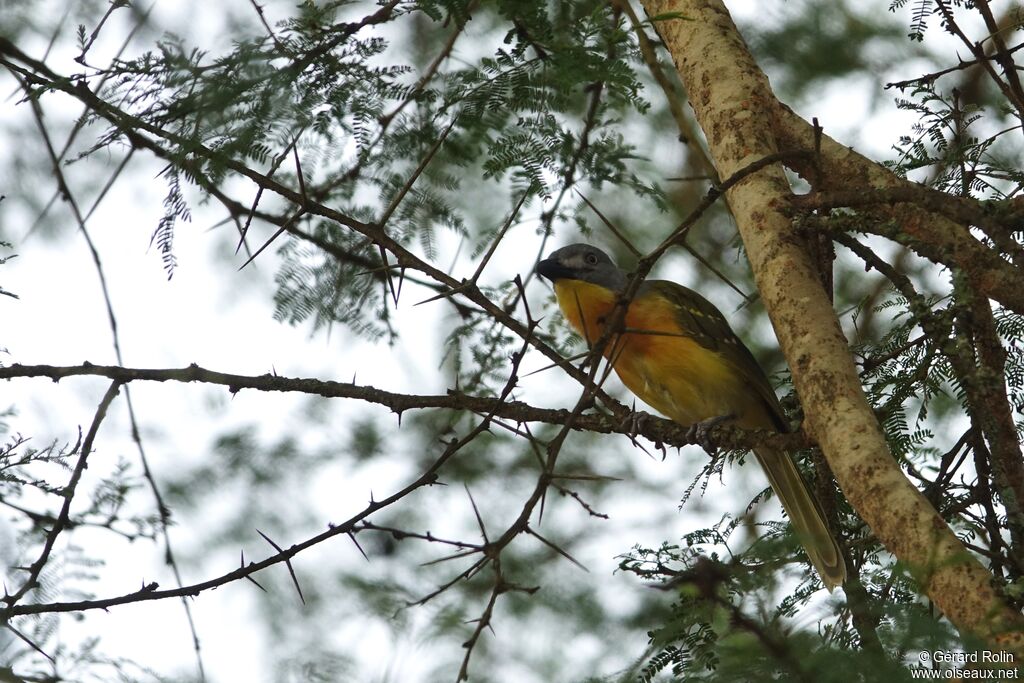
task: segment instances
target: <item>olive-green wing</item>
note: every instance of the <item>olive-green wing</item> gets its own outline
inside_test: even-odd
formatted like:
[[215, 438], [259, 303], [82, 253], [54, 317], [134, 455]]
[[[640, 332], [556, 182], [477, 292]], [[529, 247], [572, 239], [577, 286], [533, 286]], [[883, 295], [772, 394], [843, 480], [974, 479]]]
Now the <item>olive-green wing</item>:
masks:
[[731, 328], [725, 317], [712, 303], [695, 291], [670, 281], [644, 281], [638, 292], [637, 297], [650, 293], [657, 294], [672, 302], [676, 310], [676, 318], [682, 332], [704, 347], [720, 354], [737, 368], [750, 383], [770, 408], [779, 431], [788, 431], [788, 424], [777, 397], [765, 374], [749, 350]]

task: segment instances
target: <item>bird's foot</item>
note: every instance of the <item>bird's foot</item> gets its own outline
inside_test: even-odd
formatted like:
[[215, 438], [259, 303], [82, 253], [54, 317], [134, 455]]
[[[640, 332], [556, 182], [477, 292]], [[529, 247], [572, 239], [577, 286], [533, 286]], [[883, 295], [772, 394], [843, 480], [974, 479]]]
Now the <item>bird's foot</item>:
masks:
[[648, 417], [646, 413], [636, 410], [635, 400], [630, 412], [621, 424], [621, 428], [623, 429], [634, 445], [638, 445], [636, 439], [643, 427], [644, 423]]
[[[630, 440], [633, 445], [641, 450], [648, 455], [653, 457], [652, 455], [637, 438], [644, 426], [644, 424], [650, 416], [646, 413], [636, 410], [635, 400], [628, 416], [621, 422], [621, 429]], [[663, 444], [656, 442], [655, 446], [662, 450], [663, 455], [662, 460], [664, 460], [667, 454]]]
[[710, 433], [713, 428], [735, 417], [732, 413], [709, 418], [695, 423], [688, 429], [687, 438], [699, 445], [710, 455], [713, 457], [717, 454], [717, 446], [714, 444]]

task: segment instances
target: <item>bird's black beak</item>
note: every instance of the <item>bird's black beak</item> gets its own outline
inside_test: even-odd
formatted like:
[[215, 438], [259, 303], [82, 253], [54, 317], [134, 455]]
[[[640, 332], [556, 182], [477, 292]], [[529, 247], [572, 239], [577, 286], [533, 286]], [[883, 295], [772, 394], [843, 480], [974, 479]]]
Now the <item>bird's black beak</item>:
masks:
[[559, 279], [573, 278], [573, 271], [565, 267], [556, 259], [549, 258], [539, 262], [536, 268], [536, 272], [543, 277], [553, 282]]

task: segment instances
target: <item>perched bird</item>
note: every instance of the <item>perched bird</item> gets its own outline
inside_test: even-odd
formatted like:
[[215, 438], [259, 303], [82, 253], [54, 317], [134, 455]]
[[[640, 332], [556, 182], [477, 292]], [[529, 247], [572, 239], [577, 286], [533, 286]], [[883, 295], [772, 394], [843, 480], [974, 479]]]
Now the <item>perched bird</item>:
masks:
[[[756, 360], [732, 330], [721, 312], [697, 292], [672, 282], [652, 280], [641, 283], [626, 312], [621, 333], [612, 336], [603, 350], [621, 380], [639, 398], [677, 423], [705, 428], [724, 421], [746, 429], [764, 429], [787, 432], [789, 428], [776, 394]], [[602, 337], [605, 324], [627, 284], [627, 276], [603, 251], [587, 244], [574, 244], [558, 249], [538, 264], [536, 272], [552, 282], [559, 306], [569, 323], [592, 344]], [[760, 445], [755, 453], [807, 553], [829, 591], [845, 582], [846, 570], [841, 550], [830, 532], [821, 509], [787, 452]]]

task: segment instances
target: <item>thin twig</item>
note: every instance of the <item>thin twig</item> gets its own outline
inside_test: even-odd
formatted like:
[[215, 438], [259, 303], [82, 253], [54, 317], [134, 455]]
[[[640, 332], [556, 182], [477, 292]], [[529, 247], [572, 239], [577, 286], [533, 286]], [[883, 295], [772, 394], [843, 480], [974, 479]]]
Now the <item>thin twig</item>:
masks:
[[64, 501], [57, 517], [46, 537], [40, 555], [28, 569], [28, 576], [20, 588], [11, 595], [5, 595], [3, 600], [8, 606], [8, 611], [16, 607], [18, 601], [30, 591], [38, 586], [39, 577], [52, 552], [58, 536], [68, 525], [70, 518], [70, 510], [77, 487], [86, 468], [88, 457], [91, 454], [97, 433], [110, 405], [119, 392], [122, 383], [116, 380], [111, 383], [100, 402], [81, 447], [77, 461], [67, 484], [62, 491]]

